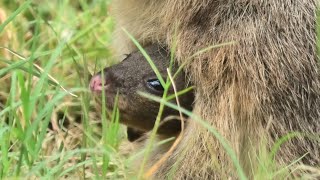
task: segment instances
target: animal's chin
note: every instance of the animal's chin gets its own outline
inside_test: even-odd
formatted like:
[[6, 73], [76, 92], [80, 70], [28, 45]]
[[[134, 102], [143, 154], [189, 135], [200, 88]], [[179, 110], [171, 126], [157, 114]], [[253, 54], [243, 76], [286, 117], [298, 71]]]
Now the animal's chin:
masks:
[[[123, 96], [119, 95], [118, 94], [118, 98], [116, 101], [116, 96], [117, 95], [109, 93], [111, 94], [106, 94], [105, 97], [106, 108], [110, 110], [114, 109], [115, 105], [116, 102], [118, 104], [116, 104], [118, 109], [119, 109], [121, 115], [124, 114], [126, 114], [128, 107], [127, 107], [128, 105], [126, 101]], [[100, 102], [101, 100], [101, 95], [100, 97]]]
[[[129, 127], [136, 128], [142, 130], [141, 128], [136, 126], [136, 120], [133, 120], [131, 116], [133, 115], [131, 115], [120, 109], [119, 108], [120, 113], [119, 120], [120, 123]], [[110, 107], [109, 109], [113, 108], [114, 107]]]

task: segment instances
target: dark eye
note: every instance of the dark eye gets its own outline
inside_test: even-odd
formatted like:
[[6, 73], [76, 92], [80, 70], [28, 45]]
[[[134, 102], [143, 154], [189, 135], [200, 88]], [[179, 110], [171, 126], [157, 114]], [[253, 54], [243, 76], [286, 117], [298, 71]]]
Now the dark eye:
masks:
[[147, 83], [148, 87], [154, 90], [162, 93], [164, 90], [164, 89], [159, 80], [157, 79], [151, 79], [147, 80]]

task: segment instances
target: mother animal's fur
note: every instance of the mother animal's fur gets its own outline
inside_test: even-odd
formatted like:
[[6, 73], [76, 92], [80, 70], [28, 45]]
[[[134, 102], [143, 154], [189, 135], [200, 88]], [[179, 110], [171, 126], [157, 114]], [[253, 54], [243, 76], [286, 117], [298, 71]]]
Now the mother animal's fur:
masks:
[[[260, 141], [266, 142], [268, 149], [272, 146], [275, 140], [288, 133], [294, 131], [317, 136], [313, 140], [301, 136], [284, 143], [276, 157], [278, 164], [287, 163], [306, 154], [301, 162], [311, 165], [319, 165], [320, 153], [319, 133], [320, 129], [320, 92], [319, 69], [316, 52], [316, 12], [317, 0], [284, 1], [254, 0], [152, 0], [116, 0], [112, 7], [117, 24], [115, 43], [120, 53], [131, 53], [135, 47], [120, 28], [124, 27], [143, 45], [158, 42], [170, 45], [177, 43], [176, 54], [178, 62], [184, 62], [189, 57], [200, 50], [209, 46], [225, 42], [236, 42], [232, 45], [225, 46], [211, 50], [194, 57], [192, 61], [188, 62], [185, 70], [189, 73], [196, 87], [196, 97], [194, 113], [199, 115], [219, 131], [229, 142], [236, 152], [248, 176], [255, 170], [255, 158], [259, 151]], [[203, 178], [234, 176], [234, 168], [229, 158], [215, 137], [199, 124], [189, 121], [183, 140], [167, 162], [161, 167], [155, 175], [159, 179], [166, 177], [172, 166], [176, 165], [175, 178], [180, 179], [196, 177]], [[176, 163], [181, 153], [183, 157]]]

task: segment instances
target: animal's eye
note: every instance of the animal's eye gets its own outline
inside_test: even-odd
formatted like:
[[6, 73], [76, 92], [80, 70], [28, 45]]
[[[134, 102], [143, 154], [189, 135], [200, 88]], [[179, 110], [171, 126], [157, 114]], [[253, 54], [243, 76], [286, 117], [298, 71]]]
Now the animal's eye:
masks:
[[147, 83], [148, 87], [158, 92], [162, 92], [161, 93], [165, 90], [164, 89], [159, 80], [157, 79], [150, 79], [146, 81], [148, 82]]

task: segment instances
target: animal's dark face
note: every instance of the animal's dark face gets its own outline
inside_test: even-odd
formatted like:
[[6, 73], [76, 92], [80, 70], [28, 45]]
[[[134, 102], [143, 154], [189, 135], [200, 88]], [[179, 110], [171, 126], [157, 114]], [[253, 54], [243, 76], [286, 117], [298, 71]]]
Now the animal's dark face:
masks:
[[[147, 131], [152, 129], [159, 110], [159, 103], [144, 98], [137, 94], [138, 91], [149, 93], [161, 97], [163, 94], [164, 89], [161, 84], [156, 75], [143, 55], [139, 52], [134, 52], [127, 56], [121, 63], [104, 69], [103, 71], [92, 77], [90, 84], [91, 91], [97, 94], [101, 94], [101, 90], [105, 92], [107, 107], [109, 108], [113, 108], [116, 95], [119, 94], [118, 107], [120, 111], [120, 121], [128, 126]], [[169, 54], [164, 48], [154, 45], [146, 48], [145, 49], [162, 75], [163, 79], [166, 79], [170, 59]], [[194, 99], [192, 91], [179, 97], [182, 106], [190, 110]], [[166, 131], [178, 132], [180, 129], [180, 120], [173, 120], [162, 126], [167, 129]], [[174, 80], [178, 91], [187, 88], [187, 82], [183, 73], [182, 73]], [[171, 115], [178, 115], [178, 112], [169, 108], [165, 108], [163, 117]], [[171, 88], [168, 94], [173, 94], [173, 88]], [[173, 73], [178, 68], [173, 66]], [[162, 129], [161, 127], [158, 132], [161, 133]]]

